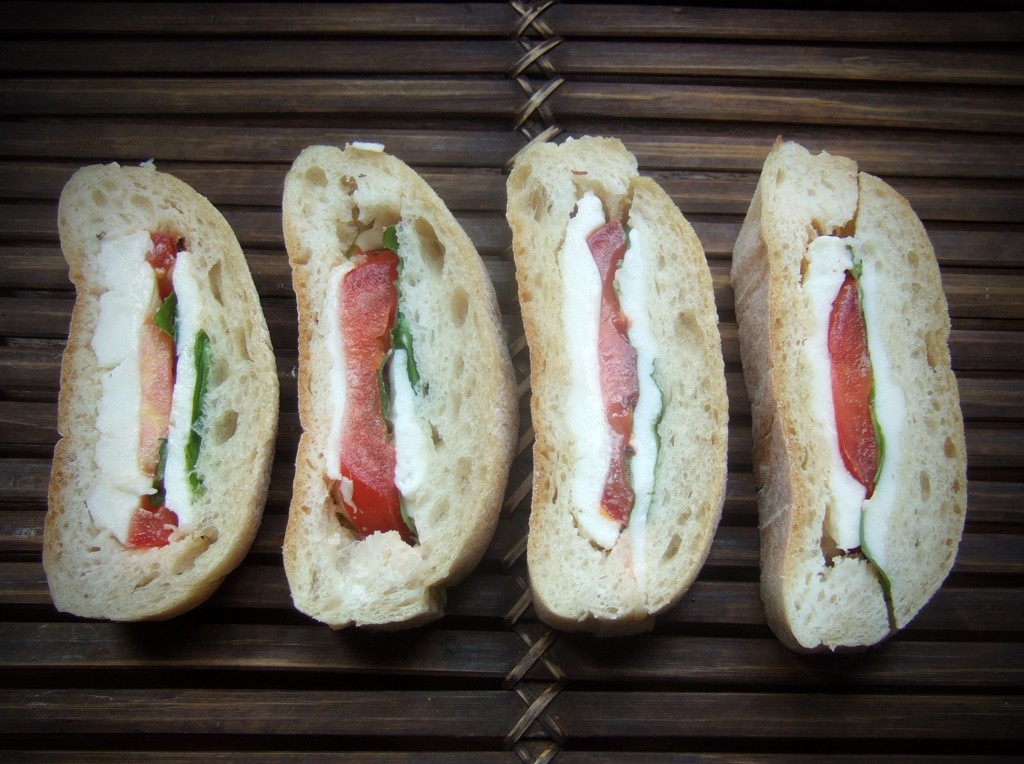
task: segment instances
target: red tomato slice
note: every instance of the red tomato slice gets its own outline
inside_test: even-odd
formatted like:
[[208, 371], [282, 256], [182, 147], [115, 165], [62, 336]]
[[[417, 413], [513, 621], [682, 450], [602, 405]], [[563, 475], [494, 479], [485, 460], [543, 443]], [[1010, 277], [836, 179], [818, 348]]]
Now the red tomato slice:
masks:
[[398, 255], [390, 250], [376, 250], [362, 254], [363, 261], [347, 274], [340, 285], [340, 320], [346, 365], [347, 403], [341, 438], [341, 474], [352, 482], [352, 496], [347, 500], [343, 497], [339, 485], [332, 486], [332, 492], [341, 503], [354, 527], [364, 536], [377, 532], [398, 531], [408, 543], [411, 539], [410, 530], [402, 518], [399, 494], [394, 482], [396, 459], [394, 444], [382, 407], [379, 379], [380, 369], [391, 346], [390, 334], [394, 324], [397, 306]]
[[139, 464], [142, 471], [150, 475], [154, 474], [158, 463], [161, 441], [167, 437], [175, 373], [175, 347], [173, 338], [152, 323], [148, 323], [142, 326], [139, 351], [140, 365], [140, 377], [143, 389], [140, 410]]
[[[155, 475], [159, 461], [161, 441], [167, 438], [175, 374], [176, 349], [173, 338], [150, 321], [141, 328], [139, 349], [140, 379], [143, 388], [140, 409], [139, 465], [144, 474]], [[132, 548], [148, 548], [165, 546], [178, 524], [178, 516], [164, 505], [152, 506], [149, 496], [143, 496], [130, 521], [127, 545]], [[166, 298], [173, 290], [171, 276], [177, 253], [177, 239], [167, 234], [153, 233], [151, 239], [152, 245], [146, 256], [146, 260], [154, 270], [161, 299]]]
[[144, 496], [140, 507], [136, 509], [130, 521], [127, 545], [132, 548], [146, 548], [161, 547], [167, 545], [171, 536], [178, 524], [178, 519], [175, 513], [164, 506], [152, 507], [149, 502], [149, 496]]
[[872, 367], [867, 348], [866, 326], [861, 309], [857, 283], [848, 271], [833, 305], [829, 323], [828, 345], [832, 366], [832, 388], [840, 449], [844, 463], [849, 471], [867, 490], [867, 498], [872, 495], [880, 458], [871, 412]]
[[173, 290], [172, 276], [173, 268], [178, 250], [177, 238], [164, 233], [151, 233], [151, 247], [146, 256], [146, 260], [153, 268], [156, 274], [159, 292], [161, 299], [165, 299]]
[[600, 508], [606, 515], [623, 526], [627, 523], [635, 498], [628, 476], [627, 459], [631, 454], [629, 441], [632, 430], [633, 413], [639, 394], [636, 351], [629, 343], [627, 335], [628, 321], [621, 311], [614, 285], [615, 273], [625, 254], [627, 243], [625, 230], [620, 221], [611, 221], [589, 235], [587, 242], [599, 271], [602, 283], [599, 336], [599, 361], [601, 389], [606, 413], [612, 432], [612, 453], [610, 467]]

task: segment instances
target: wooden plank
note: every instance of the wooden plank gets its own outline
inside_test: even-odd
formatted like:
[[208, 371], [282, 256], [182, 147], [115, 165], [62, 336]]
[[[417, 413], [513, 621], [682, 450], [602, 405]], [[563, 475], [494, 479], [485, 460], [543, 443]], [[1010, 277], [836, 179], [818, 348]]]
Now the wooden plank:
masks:
[[[339, 633], [318, 625], [304, 626], [265, 624], [202, 624], [179, 620], [167, 622], [124, 625], [92, 622], [0, 623], [0, 662], [5, 668], [56, 669], [65, 672], [100, 670], [111, 673], [112, 683], [117, 681], [112, 672], [134, 672], [155, 664], [163, 670], [204, 672], [213, 670], [347, 674], [369, 673], [375, 676], [448, 677], [455, 679], [503, 679], [521, 660], [527, 649], [520, 638], [512, 632], [428, 629], [394, 634], [374, 634], [351, 630]], [[71, 684], [74, 678], [64, 674]]]
[[619, 77], [716, 77], [829, 81], [829, 86], [843, 81], [933, 84], [967, 84], [1017, 86], [1024, 84], [1024, 58], [1018, 50], [983, 50], [948, 47], [917, 48], [886, 46], [805, 45], [757, 43], [742, 44], [728, 43], [661, 42], [646, 40], [573, 40], [556, 48], [547, 56], [555, 70], [563, 77], [606, 76], [610, 71]]
[[[886, 752], [854, 753], [849, 751], [823, 750], [809, 753], [807, 743], [801, 743], [799, 751], [789, 751], [785, 753], [759, 751], [755, 753], [744, 751], [714, 752], [704, 752], [692, 754], [661, 753], [626, 751], [605, 752], [569, 750], [558, 753], [559, 764], [611, 764], [641, 762], [648, 764], [770, 764], [863, 764], [874, 762], [881, 764], [933, 764], [949, 751], [922, 754]], [[1013, 755], [997, 749], [995, 753], [960, 753], [954, 757], [957, 764], [993, 764], [1014, 762]]]
[[382, 40], [260, 39], [176, 40], [174, 56], [167, 56], [164, 48], [146, 39], [72, 40], [57, 46], [45, 46], [36, 41], [11, 41], [4, 44], [5, 56], [0, 59], [0, 71], [10, 74], [101, 74], [128, 71], [138, 74], [338, 74], [389, 75], [434, 74], [462, 75], [503, 74], [523, 52], [513, 40], [440, 39], [404, 40], [398, 45]]
[[[367, 141], [384, 143], [390, 152], [415, 166], [500, 167], [525, 143], [521, 137], [506, 130], [439, 130], [392, 125], [387, 127], [340, 129], [334, 126], [312, 127], [301, 123], [288, 126], [243, 124], [191, 124], [187, 131], [161, 120], [113, 122], [101, 117], [94, 120], [82, 118], [72, 123], [60, 121], [47, 122], [44, 130], [31, 121], [0, 121], [0, 155], [14, 157], [28, 156], [61, 159], [79, 159], [79, 163], [138, 160], [211, 162], [223, 164], [241, 162], [275, 162], [289, 165], [305, 146], [317, 144], [344, 146], [348, 142]], [[978, 163], [990, 153], [979, 151]]]
[[1024, 20], [1017, 14], [1004, 10], [985, 12], [975, 6], [970, 14], [954, 12], [873, 12], [869, 9], [853, 12], [825, 7], [811, 9], [745, 8], [738, 14], [725, 7], [646, 6], [638, 4], [623, 6], [583, 5], [570, 4], [554, 6], [541, 20], [560, 35], [571, 37], [616, 37], [714, 39], [753, 39], [773, 41], [825, 41], [842, 43], [895, 43], [907, 45], [918, 43], [1018, 42], [1024, 40]]
[[570, 745], [574, 739], [632, 739], [655, 740], [666, 738], [780, 739], [831, 740], [837, 745], [859, 740], [937, 740], [977, 742], [1020, 740], [1022, 733], [1019, 722], [1024, 712], [1024, 697], [1013, 694], [974, 695], [830, 694], [825, 698], [816, 693], [610, 692], [588, 692], [568, 690], [558, 694], [545, 711]]
[[449, 737], [470, 741], [499, 743], [523, 709], [524, 703], [516, 694], [495, 690], [383, 690], [369, 691], [161, 688], [84, 690], [10, 689], [0, 689], [0, 734], [123, 735], [192, 735], [292, 736], [329, 735], [334, 738], [411, 739]]
[[105, 35], [126, 33], [164, 36], [172, 30], [177, 35], [216, 35], [314, 34], [431, 36], [438, 35], [506, 35], [516, 14], [502, 3], [463, 4], [417, 3], [405, 5], [399, 14], [383, 3], [354, 3], [334, 7], [317, 3], [294, 3], [279, 7], [258, 3], [204, 3], [203, 13], [193, 13], [187, 4], [168, 2], [146, 3], [126, 14], [119, 3], [92, 3], [56, 2], [43, 7], [31, 2], [7, 3], [5, 23], [10, 32], [94, 34]]
[[[238, 124], [194, 124], [186, 131], [158, 120], [117, 122], [83, 118], [73, 123], [48, 121], [43, 130], [36, 122], [0, 121], [0, 157], [77, 158], [80, 165], [90, 162], [155, 158], [159, 164], [164, 161], [290, 163], [305, 146], [313, 144], [341, 145], [354, 141], [377, 141], [414, 166], [501, 167], [525, 143], [521, 137], [506, 130], [493, 131], [404, 129], [399, 126], [375, 129]], [[814, 151], [825, 150], [857, 159], [862, 169], [883, 177], [950, 178], [1019, 178], [1024, 162], [1024, 141], [1015, 136], [889, 131], [875, 128], [866, 138], [862, 131], [803, 129], [790, 126], [784, 135]], [[672, 123], [667, 126], [647, 122], [640, 131], [635, 125], [617, 125], [615, 133], [637, 157], [642, 171], [666, 170], [758, 173], [775, 137], [756, 127], [731, 127], [727, 132], [714, 125]]]
[[551, 109], [560, 115], [579, 118], [629, 117], [638, 119], [736, 121], [773, 124], [782, 123], [827, 126], [838, 122], [850, 126], [956, 130], [967, 132], [998, 132], [1018, 134], [1024, 130], [1024, 107], [1008, 92], [947, 87], [938, 92], [911, 91], [898, 93], [882, 88], [847, 87], [840, 90], [808, 87], [757, 87], [575, 81], [567, 81], [550, 98]]
[[1024, 682], [1024, 653], [1016, 644], [997, 642], [911, 642], [902, 638], [889, 643], [884, 650], [845, 655], [822, 654], [811, 656], [796, 654], [774, 639], [763, 640], [717, 637], [654, 637], [643, 640], [643, 644], [623, 644], [573, 635], [561, 635], [546, 655], [576, 688], [587, 681], [607, 686], [617, 683], [642, 683], [644, 687], [667, 689], [676, 683], [698, 683], [707, 687], [755, 690], [776, 686], [854, 691], [900, 688], [929, 688], [957, 692], [997, 688], [1010, 692]]
[[503, 77], [464, 80], [451, 78], [387, 79], [311, 78], [151, 78], [132, 79], [130, 89], [120, 78], [13, 78], [0, 80], [0, 114], [25, 116], [90, 115], [108, 118], [114, 114], [281, 114], [304, 115], [337, 113], [342, 103], [346, 114], [400, 115], [407, 120], [411, 114], [464, 116], [484, 113], [488, 119], [511, 119], [518, 99], [518, 87]]
[[[323, 764], [325, 754], [318, 751], [283, 751], [245, 750], [243, 755], [236, 751], [214, 750], [199, 750], [194, 743], [188, 751], [140, 750], [136, 748], [130, 751], [64, 750], [23, 750], [5, 751], [5, 761], [11, 764], [34, 762], [38, 764], [123, 764], [127, 757], [139, 764], [173, 764], [197, 762], [204, 764], [215, 764], [237, 762], [241, 756], [250, 764]], [[461, 764], [522, 764], [522, 760], [515, 751], [498, 751], [482, 749], [471, 751], [437, 750], [417, 750], [413, 753], [389, 751], [363, 751], [345, 754], [346, 760], [369, 764]], [[898, 764], [902, 764], [902, 759], [894, 759]]]

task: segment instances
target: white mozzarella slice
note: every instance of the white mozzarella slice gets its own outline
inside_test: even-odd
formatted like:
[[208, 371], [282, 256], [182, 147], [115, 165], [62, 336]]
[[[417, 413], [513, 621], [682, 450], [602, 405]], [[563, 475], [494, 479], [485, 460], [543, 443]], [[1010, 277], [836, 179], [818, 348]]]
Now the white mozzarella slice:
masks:
[[408, 369], [409, 361], [407, 351], [396, 347], [391, 362], [391, 419], [394, 433], [396, 456], [395, 483], [401, 495], [408, 500], [414, 498], [423, 484], [427, 473], [431, 443], [416, 414], [415, 393], [409, 377]]
[[323, 447], [327, 477], [332, 480], [341, 480], [340, 463], [340, 449], [342, 429], [347, 398], [346, 363], [340, 324], [340, 288], [343, 277], [353, 268], [351, 261], [347, 260], [330, 271], [329, 283], [321, 321], [326, 323], [326, 342], [329, 361], [329, 388], [331, 405], [329, 415], [329, 425], [326, 442]]
[[601, 202], [593, 193], [587, 192], [578, 202], [575, 216], [570, 220], [559, 256], [565, 297], [562, 306], [562, 320], [565, 331], [565, 346], [570, 366], [571, 387], [565, 412], [571, 441], [567, 446], [572, 450], [574, 467], [571, 489], [579, 527], [595, 543], [606, 549], [614, 545], [620, 534], [620, 525], [599, 510], [609, 468], [611, 451], [611, 432], [607, 421], [600, 384], [599, 361], [599, 323], [602, 288], [599, 271], [585, 239], [606, 222]]
[[100, 296], [100, 312], [91, 343], [102, 371], [100, 399], [96, 424], [98, 437], [93, 456], [97, 466], [95, 480], [86, 497], [86, 505], [95, 524], [113, 533], [122, 543], [126, 542], [131, 516], [139, 505], [139, 496], [152, 492], [152, 479], [139, 468], [141, 388], [139, 353], [139, 341], [142, 325], [158, 306], [159, 300], [153, 268], [144, 260], [150, 245], [149, 234], [142, 232], [131, 236], [103, 240], [98, 259], [100, 285], [107, 290]]

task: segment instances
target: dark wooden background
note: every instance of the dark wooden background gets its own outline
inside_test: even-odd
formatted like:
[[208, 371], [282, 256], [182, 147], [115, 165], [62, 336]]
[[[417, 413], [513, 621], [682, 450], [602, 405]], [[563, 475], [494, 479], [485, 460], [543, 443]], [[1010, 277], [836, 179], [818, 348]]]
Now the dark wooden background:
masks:
[[[574, 4], [90, 4], [37, 2], [0, 5], [0, 761], [322, 761], [341, 751], [360, 761], [924, 761], [1014, 758], [1024, 749], [1024, 18], [1010, 2], [961, 4], [967, 12], [927, 12], [905, 2], [854, 12], [819, 6], [627, 6]], [[731, 248], [770, 144], [778, 134], [855, 158], [907, 196], [932, 234], [954, 323], [951, 346], [967, 427], [970, 493], [966, 532], [952, 576], [910, 627], [884, 645], [862, 654], [802, 656], [784, 650], [766, 627], [758, 595], [758, 550], [747, 401], [742, 384], [728, 271]], [[480, 568], [451, 592], [447, 617], [423, 629], [385, 636], [328, 630], [292, 609], [280, 556], [298, 427], [295, 396], [296, 320], [279, 210], [284, 174], [304, 145], [380, 139], [431, 181], [474, 239], [496, 285], [520, 384], [524, 425], [500, 527]], [[550, 632], [536, 620], [527, 592], [524, 554], [531, 470], [528, 371], [504, 216], [505, 165], [530, 137], [586, 134], [619, 136], [674, 198], [703, 241], [714, 277], [730, 391], [730, 471], [724, 516], [707, 565], [683, 602], [646, 635], [612, 642]], [[152, 159], [208, 196], [229, 219], [247, 254], [271, 329], [281, 381], [280, 433], [265, 520], [250, 555], [207, 604], [169, 623], [124, 625], [83, 621], [54, 611], [39, 558], [62, 353], [74, 297], [56, 234], [56, 203], [63, 184], [78, 166]]]

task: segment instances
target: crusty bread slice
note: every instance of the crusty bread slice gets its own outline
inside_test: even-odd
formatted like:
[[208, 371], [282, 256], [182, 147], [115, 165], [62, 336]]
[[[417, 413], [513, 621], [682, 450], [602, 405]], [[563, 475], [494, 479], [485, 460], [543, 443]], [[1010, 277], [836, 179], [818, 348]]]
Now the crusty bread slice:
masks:
[[[355, 624], [377, 628], [406, 628], [443, 616], [445, 588], [458, 582], [478, 564], [496, 528], [518, 430], [518, 408], [509, 353], [492, 282], [472, 242], [438, 196], [414, 170], [376, 145], [354, 144], [342, 149], [324, 146], [307, 147], [295, 161], [284, 184], [283, 221], [299, 315], [299, 410], [302, 429], [284, 549], [285, 568], [296, 608], [338, 629]], [[362, 227], [396, 225], [402, 266], [399, 309], [409, 322], [414, 341], [415, 362], [427, 392], [417, 397], [417, 414], [432, 436], [428, 459], [430, 484], [413, 515], [419, 543], [407, 545], [395, 531], [363, 537], [339, 520], [326, 477], [325, 447], [331, 407], [326, 306], [330, 270], [339, 265]]]
[[[604, 636], [631, 633], [652, 628], [656, 616], [678, 602], [704, 563], [719, 521], [725, 491], [728, 407], [722, 352], [710, 271], [699, 239], [669, 196], [652, 180], [638, 176], [636, 160], [617, 139], [585, 137], [560, 144], [537, 144], [519, 156], [509, 177], [507, 218], [512, 230], [520, 299], [531, 364], [534, 477], [528, 553], [530, 580], [537, 614], [550, 625], [565, 630], [588, 630]], [[608, 220], [618, 219], [642, 233], [650, 246], [646, 253], [650, 323], [659, 349], [654, 376], [664, 398], [654, 490], [645, 532], [626, 530], [609, 550], [599, 547], [579, 529], [571, 485], [574, 468], [567, 417], [571, 379], [561, 308], [565, 295], [558, 255], [579, 199], [590, 190], [601, 199]]]
[[[277, 428], [278, 380], [268, 329], [244, 254], [227, 222], [211, 203], [182, 181], [151, 166], [126, 167], [111, 164], [86, 167], [72, 175], [61, 195], [58, 218], [61, 243], [77, 293], [61, 374], [58, 425], [62, 438], [55, 447], [45, 528], [43, 561], [56, 608], [86, 617], [128, 621], [169, 618], [202, 603], [247, 554], [260, 524], [268, 485]], [[101, 241], [142, 231], [172, 233], [184, 237], [186, 246], [209, 276], [210, 288], [199, 309], [199, 321], [211, 340], [213, 366], [202, 429], [203, 441], [198, 466], [206, 490], [194, 503], [192, 533], [161, 548], [133, 551], [93, 524], [85, 500], [96, 478], [94, 453], [101, 382], [95, 354], [89, 345], [100, 313], [97, 257]]]
[[[798, 144], [777, 142], [768, 157], [734, 250], [732, 272], [743, 369], [752, 408], [754, 456], [760, 514], [762, 595], [770, 625], [782, 641], [797, 651], [875, 644], [908, 623], [939, 587], [953, 564], [964, 522], [966, 503], [966, 460], [962, 417], [947, 345], [950, 325], [937, 262], [924, 228], [905, 199], [879, 179], [858, 171], [854, 161], [822, 152], [814, 156]], [[887, 522], [889, 538], [886, 570], [891, 587], [891, 604], [887, 599], [883, 578], [859, 550], [842, 554], [823, 531], [829, 498], [827, 475], [837, 466], [830, 457], [821, 420], [809, 396], [811, 368], [805, 347], [816, 322], [801, 281], [808, 244], [821, 235], [856, 236], [860, 259], [878, 275], [880, 326], [894, 382], [903, 391], [906, 413], [901, 448], [885, 457], [900, 460], [890, 468], [899, 476], [893, 513]]]

